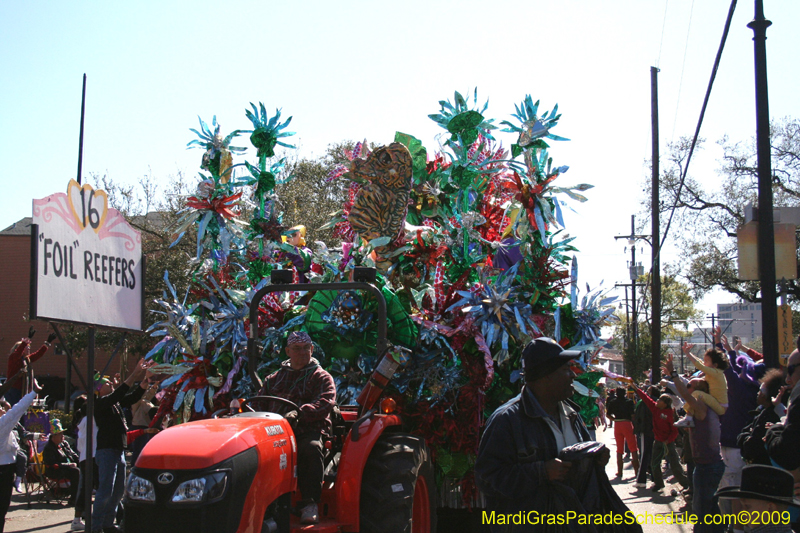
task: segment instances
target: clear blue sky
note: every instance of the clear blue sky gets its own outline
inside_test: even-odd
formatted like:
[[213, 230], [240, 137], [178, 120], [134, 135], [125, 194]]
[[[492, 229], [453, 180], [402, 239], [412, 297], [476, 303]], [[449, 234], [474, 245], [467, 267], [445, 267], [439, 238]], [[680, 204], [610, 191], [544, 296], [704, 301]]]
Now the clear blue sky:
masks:
[[[432, 152], [439, 129], [426, 116], [439, 110], [438, 101], [477, 87], [480, 101], [490, 98], [487, 115], [503, 121], [528, 92], [547, 108], [557, 103], [564, 116], [555, 133], [573, 140], [552, 147], [555, 164], [571, 166], [559, 184], [592, 183], [588, 201], [566, 215], [568, 232], [578, 237], [581, 282], [610, 284], [627, 279], [625, 245], [612, 237], [629, 231], [631, 214], [640, 210], [641, 184], [649, 172], [643, 162], [650, 154], [650, 66], [658, 66], [662, 149], [675, 137], [693, 133], [730, 2], [677, 0], [477, 2], [473, 1], [339, 2], [322, 1], [140, 2], [0, 2], [0, 158], [4, 175], [0, 228], [31, 214], [31, 199], [62, 191], [76, 174], [82, 74], [88, 75], [84, 173], [106, 173], [116, 180], [132, 182], [149, 172], [163, 180], [179, 171], [195, 176], [202, 152], [186, 149], [199, 115], [209, 123], [215, 113], [224, 131], [249, 127], [243, 111], [253, 101], [292, 116], [300, 156], [319, 156], [329, 143], [347, 139], [389, 143], [397, 130], [416, 135]], [[752, 31], [745, 26], [753, 18], [753, 2], [740, 0], [702, 132], [711, 142], [692, 167], [694, 176], [714, 182], [717, 155], [713, 142], [724, 134], [746, 141], [755, 131]], [[797, 95], [800, 5], [796, 0], [766, 0], [766, 16], [774, 22], [767, 33], [771, 117], [800, 115]], [[500, 134], [506, 147], [516, 139]], [[645, 249], [643, 260], [648, 268], [649, 249]]]

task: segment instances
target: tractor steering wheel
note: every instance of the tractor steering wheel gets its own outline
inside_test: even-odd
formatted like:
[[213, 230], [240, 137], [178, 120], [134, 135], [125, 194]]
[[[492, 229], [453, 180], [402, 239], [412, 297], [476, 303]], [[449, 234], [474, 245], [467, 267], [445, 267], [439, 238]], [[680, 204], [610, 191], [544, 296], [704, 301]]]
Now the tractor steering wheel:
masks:
[[295, 410], [299, 413], [301, 408], [293, 402], [284, 398], [275, 396], [254, 396], [244, 400], [241, 404], [241, 409], [248, 409], [252, 411], [256, 411], [249, 405], [254, 401], [275, 401], [282, 403], [290, 408], [282, 413], [277, 413], [282, 415], [287, 413], [291, 410]]

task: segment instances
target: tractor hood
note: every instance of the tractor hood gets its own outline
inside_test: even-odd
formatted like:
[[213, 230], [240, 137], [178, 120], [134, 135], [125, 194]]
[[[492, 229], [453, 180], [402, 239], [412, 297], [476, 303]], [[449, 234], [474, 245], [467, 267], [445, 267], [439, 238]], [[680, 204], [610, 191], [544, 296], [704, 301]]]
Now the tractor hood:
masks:
[[288, 439], [293, 433], [287, 421], [279, 415], [272, 413], [244, 413], [228, 418], [201, 420], [174, 426], [155, 435], [148, 443], [140, 455], [136, 463], [139, 468], [172, 470], [181, 469], [200, 469], [210, 467], [259, 444], [278, 439]]

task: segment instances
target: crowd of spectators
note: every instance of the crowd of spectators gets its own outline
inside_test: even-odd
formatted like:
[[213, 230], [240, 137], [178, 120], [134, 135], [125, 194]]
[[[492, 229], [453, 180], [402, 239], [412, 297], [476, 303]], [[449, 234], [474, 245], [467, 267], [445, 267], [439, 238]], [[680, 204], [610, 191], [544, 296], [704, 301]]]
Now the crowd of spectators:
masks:
[[[668, 471], [682, 487], [682, 493], [691, 509], [700, 519], [694, 530], [699, 532], [744, 531], [789, 531], [788, 525], [765, 524], [759, 529], [736, 520], [730, 525], [707, 525], [703, 516], [715, 514], [735, 515], [767, 509], [788, 512], [795, 531], [800, 531], [800, 402], [800, 340], [797, 349], [789, 356], [785, 368], [767, 369], [760, 353], [744, 345], [736, 338], [732, 347], [718, 326], [714, 332], [714, 347], [698, 358], [691, 353], [693, 345], [683, 344], [682, 349], [698, 370], [693, 374], [680, 375], [675, 370], [671, 353], [662, 370], [666, 378], [651, 385], [649, 379], [638, 386], [631, 380], [629, 387], [609, 391], [605, 408], [609, 420], [613, 421], [617, 443], [618, 475], [622, 479], [622, 460], [626, 445], [632, 451], [641, 450], [641, 464], [634, 464], [635, 478], [631, 479], [638, 489], [645, 489], [649, 479], [652, 492], [660, 494], [665, 487], [664, 472]], [[627, 421], [631, 420], [636, 441], [629, 443]], [[634, 407], [629, 398], [632, 391], [641, 400]], [[788, 494], [778, 492], [786, 490], [786, 483], [793, 487]]]
[[[488, 422], [475, 470], [480, 489], [496, 498], [498, 508], [516, 509], [520, 503], [504, 493], [517, 481], [524, 486], [519, 474], [530, 466], [541, 483], [571, 479], [571, 465], [581, 460], [591, 465], [584, 471], [600, 494], [610, 486], [602, 473], [592, 473], [592, 465], [604, 466], [610, 456], [604, 448], [592, 447], [594, 428], [608, 421], [616, 440], [616, 472], [620, 482], [632, 481], [637, 488], [659, 494], [666, 488], [665, 473], [668, 469], [698, 520], [693, 529], [699, 533], [720, 533], [727, 528], [733, 533], [791, 531], [789, 524], [766, 523], [756, 528], [740, 521], [707, 521], [706, 516], [724, 514], [738, 517], [740, 512], [788, 513], [793, 531], [800, 532], [800, 343], [782, 368], [767, 369], [762, 355], [735, 338], [733, 347], [718, 327], [714, 332], [714, 347], [696, 358], [689, 343], [681, 348], [698, 370], [693, 374], [679, 375], [669, 354], [661, 375], [604, 392], [600, 405], [602, 417], [587, 429], [570, 400], [573, 374], [568, 363], [578, 354], [563, 350], [551, 339], [535, 339], [524, 349], [526, 391], [498, 410]], [[0, 523], [0, 533], [13, 489], [25, 473], [30, 443], [36, 439], [48, 440], [42, 456], [46, 476], [62, 482], [75, 511], [72, 531], [84, 531], [84, 489], [87, 461], [93, 460], [95, 496], [92, 513], [93, 531], [116, 532], [126, 469], [126, 446], [136, 456], [153, 433], [157, 384], [146, 363], [140, 361], [124, 382], [119, 378], [95, 376], [94, 450], [87, 456], [85, 397], [76, 402], [71, 425], [67, 429], [54, 419], [47, 435], [27, 433], [18, 422], [40, 390], [30, 372], [31, 364], [48, 350], [52, 336], [34, 353], [29, 350], [31, 333], [9, 352], [9, 380], [0, 390], [10, 402], [0, 401]], [[522, 469], [499, 444], [515, 433], [503, 425], [510, 420], [533, 424], [520, 434], [531, 443], [531, 457], [542, 456]], [[625, 481], [623, 464], [628, 452], [636, 477]], [[547, 454], [536, 441], [549, 433]], [[605, 496], [605, 508], [626, 508]], [[579, 505], [588, 506], [593, 500], [585, 494]]]
[[[140, 361], [124, 382], [118, 374], [112, 377], [95, 375], [93, 381], [95, 404], [92, 451], [87, 455], [86, 444], [87, 435], [86, 396], [81, 396], [75, 400], [71, 423], [66, 428], [58, 418], [51, 418], [49, 432], [33, 433], [27, 432], [20, 422], [41, 390], [33, 377], [33, 363], [45, 354], [56, 336], [52, 333], [39, 349], [32, 351], [30, 347], [35, 331], [32, 327], [27, 336], [13, 346], [8, 357], [8, 380], [0, 388], [0, 421], [0, 491], [0, 533], [2, 532], [13, 489], [22, 492], [21, 482], [27, 476], [30, 482], [29, 459], [42, 450], [37, 460], [43, 465], [43, 476], [56, 483], [59, 491], [63, 491], [69, 505], [76, 507], [71, 531], [85, 531], [84, 515], [85, 511], [84, 487], [88, 460], [93, 460], [93, 486], [94, 492], [92, 531], [108, 533], [122, 531], [117, 525], [124, 515], [121, 502], [128, 463], [133, 464], [139, 451], [158, 429], [150, 426], [157, 409], [154, 396], [158, 388], [156, 377], [149, 372], [150, 363]], [[42, 449], [36, 444], [36, 440], [47, 441]], [[125, 456], [128, 448], [132, 457]]]

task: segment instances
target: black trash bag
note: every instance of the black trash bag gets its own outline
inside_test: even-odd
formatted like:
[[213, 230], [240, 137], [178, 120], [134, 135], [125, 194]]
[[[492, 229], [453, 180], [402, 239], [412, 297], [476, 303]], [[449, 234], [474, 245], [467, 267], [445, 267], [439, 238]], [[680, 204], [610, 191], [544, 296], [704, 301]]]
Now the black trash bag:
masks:
[[566, 484], [559, 482], [549, 482], [538, 490], [533, 508], [537, 511], [540, 523], [512, 530], [516, 532], [529, 531], [539, 533], [598, 533], [598, 529], [590, 524], [581, 523], [577, 517], [559, 524], [557, 520], [547, 520], [544, 516], [568, 517], [567, 512], [574, 512], [579, 516], [586, 513], [574, 490]]
[[598, 457], [604, 453], [608, 453], [606, 446], [600, 442], [586, 441], [562, 449], [558, 459], [572, 463], [565, 482], [572, 490], [587, 514], [592, 515], [622, 515], [622, 523], [618, 524], [611, 523], [594, 524], [597, 533], [642, 533], [641, 526], [633, 520], [634, 516], [614, 490], [605, 472], [605, 465], [599, 464]]

